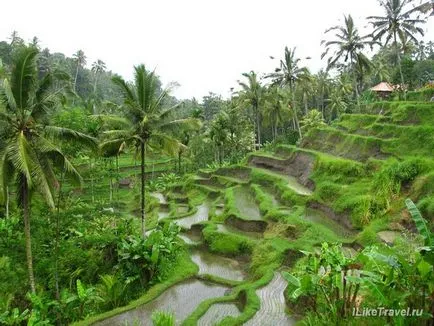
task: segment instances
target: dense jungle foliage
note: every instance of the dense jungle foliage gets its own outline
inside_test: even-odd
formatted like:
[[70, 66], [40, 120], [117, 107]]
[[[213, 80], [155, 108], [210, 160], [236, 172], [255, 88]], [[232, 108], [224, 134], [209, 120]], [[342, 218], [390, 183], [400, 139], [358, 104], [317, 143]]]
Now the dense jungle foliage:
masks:
[[[434, 157], [434, 43], [420, 41], [430, 8], [429, 2], [413, 7], [411, 0], [382, 0], [382, 16], [369, 17], [372, 29], [370, 35], [361, 35], [351, 15], [345, 16], [344, 25], [329, 28], [323, 42], [327, 68], [316, 73], [305, 67], [295, 48], [286, 47], [273, 72], [245, 72], [228, 100], [212, 92], [201, 99], [180, 100], [171, 95], [172, 85], [164, 87], [155, 71], [142, 64], [133, 67], [134, 75], [132, 82], [109, 70], [101, 59], [89, 65], [81, 49], [71, 57], [40, 48], [38, 37], [27, 43], [15, 31], [0, 47], [0, 325], [86, 325], [125, 315], [134, 308], [151, 304], [161, 295], [190, 279], [226, 287], [226, 292], [202, 299], [184, 318], [155, 304], [151, 318], [153, 325], [207, 325], [206, 316], [217, 306], [234, 302], [237, 313], [223, 313], [211, 322], [221, 325], [263, 325], [268, 314], [286, 326], [290, 317], [303, 325], [421, 325], [434, 323]], [[226, 278], [224, 274], [204, 272], [194, 259], [197, 250], [237, 261], [244, 277], [236, 280]], [[370, 319], [355, 315], [355, 311], [380, 307], [395, 310], [421, 311], [413, 316], [387, 314]], [[266, 288], [275, 284], [281, 284], [282, 311], [267, 307]], [[376, 93], [370, 89], [381, 81], [396, 85], [392, 93]], [[375, 49], [372, 57], [366, 54], [369, 48]]]

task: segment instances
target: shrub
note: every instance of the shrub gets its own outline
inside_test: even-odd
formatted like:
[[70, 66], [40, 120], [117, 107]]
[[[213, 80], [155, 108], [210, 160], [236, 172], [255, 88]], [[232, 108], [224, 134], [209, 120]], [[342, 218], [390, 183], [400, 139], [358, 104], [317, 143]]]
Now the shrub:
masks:
[[152, 315], [152, 321], [154, 326], [174, 326], [175, 324], [175, 319], [173, 314], [167, 312], [161, 311], [154, 311]]

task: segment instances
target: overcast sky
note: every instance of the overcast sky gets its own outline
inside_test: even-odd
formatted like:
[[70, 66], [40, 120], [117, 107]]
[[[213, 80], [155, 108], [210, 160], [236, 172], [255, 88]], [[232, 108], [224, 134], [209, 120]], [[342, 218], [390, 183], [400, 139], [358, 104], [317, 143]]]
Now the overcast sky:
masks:
[[[236, 86], [241, 73], [253, 70], [260, 72], [269, 72], [279, 63], [271, 60], [269, 56], [282, 57], [285, 45], [291, 47], [296, 46], [298, 57], [313, 57], [306, 63], [314, 72], [325, 65], [320, 59], [322, 51], [320, 44], [325, 29], [342, 21], [343, 14], [351, 14], [360, 28], [367, 25], [364, 17], [383, 13], [376, 0], [231, 0], [125, 0], [121, 1], [83, 0], [66, 1], [42, 0], [14, 0], [1, 3], [2, 15], [0, 22], [0, 40], [5, 40], [14, 29], [27, 41], [36, 35], [41, 41], [41, 47], [48, 47], [53, 52], [62, 52], [69, 57], [79, 49], [83, 50], [88, 58], [88, 67], [95, 59], [103, 59], [109, 69], [131, 79], [133, 65], [144, 63], [150, 68], [156, 68], [163, 82], [177, 81], [181, 86], [173, 93], [179, 98], [201, 97], [210, 91], [227, 96], [230, 88]], [[434, 40], [434, 16], [424, 28], [428, 31], [424, 40]]]

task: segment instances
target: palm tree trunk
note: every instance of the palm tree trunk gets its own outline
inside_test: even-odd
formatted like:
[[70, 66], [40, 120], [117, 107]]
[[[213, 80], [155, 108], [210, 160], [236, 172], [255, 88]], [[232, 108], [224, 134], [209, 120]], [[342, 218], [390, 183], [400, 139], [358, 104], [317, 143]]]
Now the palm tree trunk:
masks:
[[141, 226], [142, 236], [145, 237], [145, 143], [142, 141], [140, 145], [141, 155]]
[[324, 94], [321, 94], [321, 107], [322, 117], [325, 121], [324, 106]]
[[359, 97], [358, 86], [356, 70], [354, 66], [354, 63], [353, 56], [351, 53], [350, 59], [351, 57], [350, 61], [351, 65], [351, 69], [353, 69], [354, 87], [355, 92], [356, 100], [358, 103]]
[[274, 129], [275, 127], [275, 140], [277, 140], [278, 134], [278, 122], [276, 119], [275, 125]]
[[33, 261], [31, 243], [30, 217], [29, 189], [26, 177], [24, 175], [23, 180], [21, 184], [21, 194], [22, 204], [24, 223], [25, 243], [26, 247], [26, 253], [28, 272], [29, 282], [32, 293], [36, 293], [35, 286], [35, 281], [33, 267]]
[[95, 75], [94, 88], [93, 86], [94, 90], [94, 94], [96, 98], [97, 83], [98, 79], [98, 74]]
[[97, 114], [96, 110], [96, 106], [95, 103], [97, 98], [96, 94], [97, 86], [98, 75], [97, 73], [95, 77], [94, 88], [93, 92], [94, 94], [94, 100], [92, 106], [93, 115], [96, 115]]
[[260, 124], [259, 109], [257, 106], [255, 111], [256, 113], [256, 122], [257, 132], [258, 146], [260, 150], [261, 144], [261, 131]]
[[77, 64], [75, 77], [74, 82], [74, 91], [77, 92], [77, 81], [79, 69], [79, 64]]
[[119, 166], [119, 154], [117, 154], [116, 157], [116, 197], [118, 201], [119, 199], [119, 172], [120, 174]]
[[[65, 171], [63, 170], [62, 169], [61, 176], [61, 181], [60, 181], [58, 194], [56, 212], [56, 229], [55, 250], [55, 284], [56, 296], [56, 300], [60, 300], [59, 278], [58, 264], [59, 256], [59, 252], [60, 230], [60, 204], [62, 196], [62, 187], [64, 180], [64, 175]], [[59, 320], [59, 315], [58, 318]]]
[[401, 60], [400, 53], [398, 46], [396, 32], [395, 30], [394, 35], [394, 41], [395, 49], [397, 57], [397, 61], [399, 69], [401, 81], [401, 85], [400, 89], [403, 90], [404, 90], [404, 78], [402, 70]]
[[298, 120], [296, 105], [295, 100], [295, 86], [293, 85], [291, 85], [292, 93], [292, 103], [294, 114], [294, 120], [299, 134], [299, 138], [300, 140], [302, 139], [302, 135], [300, 127]]

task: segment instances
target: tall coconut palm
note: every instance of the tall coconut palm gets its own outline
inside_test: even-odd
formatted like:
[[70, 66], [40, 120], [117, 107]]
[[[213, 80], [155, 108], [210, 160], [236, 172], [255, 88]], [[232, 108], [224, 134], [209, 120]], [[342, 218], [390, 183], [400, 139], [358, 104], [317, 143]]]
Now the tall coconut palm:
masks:
[[322, 70], [321, 70], [315, 75], [314, 82], [315, 92], [316, 92], [318, 99], [319, 105], [321, 108], [322, 116], [324, 120], [325, 117], [325, 102], [326, 96], [330, 91], [331, 86], [331, 82], [328, 71]]
[[384, 45], [388, 45], [391, 41], [395, 48], [400, 75], [402, 84], [404, 84], [404, 77], [402, 71], [401, 58], [398, 41], [405, 45], [407, 39], [411, 40], [417, 44], [418, 42], [416, 37], [418, 34], [422, 36], [424, 35], [424, 30], [419, 25], [425, 23], [425, 20], [418, 17], [411, 17], [418, 12], [423, 12], [425, 9], [424, 5], [416, 7], [409, 8], [409, 6], [414, 0], [381, 0], [380, 3], [384, 11], [384, 16], [369, 16], [368, 18], [373, 26], [374, 28], [373, 36], [374, 40], [381, 40], [385, 37]]
[[80, 67], [81, 68], [85, 66], [87, 62], [86, 59], [87, 59], [84, 53], [84, 51], [80, 50], [78, 50], [74, 55], [73, 53], [73, 57], [76, 64], [76, 71], [74, 81], [74, 89], [77, 93], [77, 80]]
[[292, 102], [291, 107], [294, 112], [293, 116], [294, 128], [297, 128], [299, 132], [299, 137], [302, 138], [301, 130], [298, 122], [297, 107], [295, 99], [296, 86], [301, 76], [308, 72], [307, 68], [303, 66], [300, 66], [301, 59], [296, 57], [295, 52], [296, 48], [289, 50], [288, 47], [285, 47], [284, 55], [284, 59], [280, 61], [280, 66], [276, 68], [274, 73], [267, 75], [268, 78], [272, 78], [273, 83], [280, 85], [282, 87], [289, 87], [292, 95]]
[[390, 71], [391, 69], [385, 57], [385, 55], [379, 55], [372, 60], [373, 70], [373, 75], [376, 79], [376, 83], [384, 81], [389, 82], [391, 78]]
[[301, 94], [302, 100], [304, 107], [304, 113], [306, 116], [308, 112], [309, 98], [313, 93], [314, 91], [314, 80], [312, 75], [308, 71], [306, 72], [300, 76], [299, 81], [299, 87], [298, 87]]
[[92, 67], [91, 70], [94, 74], [94, 93], [96, 93], [96, 91], [99, 75], [106, 70], [106, 66], [105, 62], [99, 59], [98, 60], [92, 63]]
[[0, 151], [0, 190], [4, 193], [14, 177], [17, 191], [17, 202], [22, 211], [23, 218], [29, 283], [32, 292], [35, 292], [35, 280], [34, 276], [30, 226], [31, 208], [31, 194], [37, 191], [51, 208], [55, 206], [53, 193], [58, 184], [55, 172], [57, 168], [70, 175], [74, 180], [81, 182], [81, 176], [60, 149], [60, 141], [82, 141], [94, 146], [94, 139], [73, 130], [50, 125], [50, 115], [58, 104], [58, 92], [52, 94], [51, 90], [53, 76], [49, 74], [45, 75], [41, 80], [37, 79], [36, 57], [38, 52], [35, 48], [31, 47], [22, 50], [16, 58], [9, 78], [4, 79], [0, 95], [0, 99], [5, 106], [0, 112], [0, 141], [3, 145]]
[[418, 43], [415, 56], [418, 61], [426, 60], [428, 56], [428, 52], [429, 54], [426, 44], [422, 41]]
[[360, 93], [363, 89], [365, 78], [368, 74], [370, 74], [374, 67], [372, 63], [365, 55], [361, 53], [357, 56], [357, 60], [356, 60], [354, 69], [354, 73], [356, 76], [356, 92]]
[[[5, 216], [7, 220], [9, 217], [9, 185], [4, 185], [5, 188], [3, 192], [0, 191], [0, 201], [4, 202], [5, 204]], [[3, 81], [5, 74], [4, 67], [1, 58], [0, 59], [0, 89], [2, 89], [3, 85]], [[6, 124], [4, 121], [0, 120], [0, 130], [6, 128]], [[5, 110], [4, 103], [0, 102], [0, 112], [2, 112]], [[0, 140], [0, 149], [4, 148], [5, 144], [3, 140], [1, 138]]]
[[266, 122], [268, 122], [272, 129], [272, 134], [274, 142], [278, 135], [278, 129], [279, 125], [283, 123], [287, 117], [290, 117], [290, 110], [288, 106], [290, 101], [283, 90], [276, 86], [271, 86], [267, 92], [265, 106], [264, 115], [266, 119]]
[[209, 132], [209, 137], [214, 143], [217, 149], [216, 156], [220, 166], [222, 165], [224, 157], [224, 146], [228, 140], [229, 134], [228, 130], [230, 123], [228, 115], [225, 111], [222, 111], [212, 120]]
[[254, 119], [254, 127], [256, 134], [256, 138], [259, 148], [261, 145], [261, 105], [263, 101], [263, 94], [264, 90], [262, 86], [258, 80], [256, 72], [251, 71], [250, 73], [243, 73], [242, 75], [247, 79], [247, 83], [239, 81], [239, 85], [242, 87], [242, 91], [239, 93], [242, 100], [251, 107], [253, 113]]
[[93, 92], [94, 98], [92, 102], [92, 108], [93, 114], [96, 114], [96, 101], [98, 100], [97, 93], [97, 86], [98, 80], [101, 74], [105, 71], [106, 67], [106, 66], [105, 62], [99, 59], [98, 60], [92, 63], [91, 71], [93, 72], [94, 76], [94, 83]]
[[[344, 17], [344, 25], [340, 25], [334, 26], [326, 30], [325, 34], [332, 32], [336, 32], [335, 37], [337, 38], [329, 41], [323, 40], [321, 43], [325, 46], [326, 50], [321, 56], [321, 58], [328, 56], [328, 68], [335, 67], [342, 59], [345, 64], [349, 63], [350, 68], [353, 72], [353, 79], [355, 95], [357, 99], [359, 95], [357, 84], [357, 77], [355, 69], [356, 62], [363, 62], [365, 57], [362, 52], [367, 45], [371, 47], [376, 43], [372, 39], [371, 35], [360, 36], [359, 32], [354, 23], [352, 16], [350, 15]], [[329, 51], [334, 49], [334, 52], [329, 57]]]
[[163, 103], [169, 94], [169, 89], [160, 90], [160, 82], [154, 72], [147, 71], [143, 64], [134, 67], [134, 83], [127, 83], [122, 77], [118, 76], [113, 77], [113, 81], [118, 87], [122, 93], [124, 101], [125, 117], [114, 117], [105, 116], [109, 120], [115, 120], [123, 124], [123, 128], [105, 132], [106, 140], [100, 145], [104, 151], [111, 147], [117, 149], [121, 148], [122, 144], [132, 145], [139, 151], [141, 160], [141, 229], [143, 237], [145, 236], [145, 174], [146, 148], [156, 148], [161, 149], [173, 155], [177, 153], [182, 144], [172, 136], [174, 132], [181, 129], [188, 130], [195, 130], [200, 128], [200, 121], [192, 118], [175, 120], [171, 120], [171, 113], [179, 106], [177, 105], [167, 109], [163, 109]]

